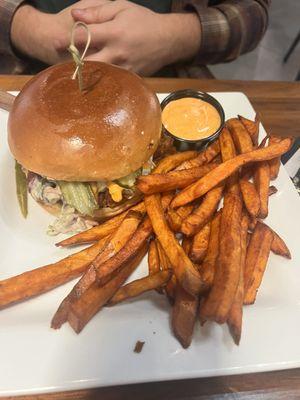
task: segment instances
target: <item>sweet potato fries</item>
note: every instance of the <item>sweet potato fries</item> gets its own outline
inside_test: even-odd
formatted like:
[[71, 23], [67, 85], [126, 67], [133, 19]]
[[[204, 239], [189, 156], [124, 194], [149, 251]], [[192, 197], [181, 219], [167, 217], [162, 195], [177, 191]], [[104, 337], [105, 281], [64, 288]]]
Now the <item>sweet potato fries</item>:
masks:
[[[134, 301], [139, 295], [153, 290], [167, 297], [171, 305], [171, 325], [175, 336], [185, 349], [191, 344], [194, 327], [198, 319], [203, 323], [208, 320], [221, 324], [226, 323], [235, 343], [240, 343], [242, 328], [243, 304], [254, 304], [271, 251], [286, 258], [291, 258], [290, 251], [282, 238], [261, 220], [267, 216], [269, 211], [269, 196], [277, 191], [269, 182], [277, 177], [280, 165], [279, 157], [288, 150], [292, 140], [288, 138], [267, 137], [258, 145], [259, 120], [252, 121], [240, 116], [228, 120], [219, 137], [202, 152], [188, 151], [171, 155], [162, 159], [150, 175], [138, 177], [137, 186], [144, 196], [141, 202], [123, 213], [97, 226], [57, 243], [61, 247], [92, 243], [93, 245], [55, 263], [0, 281], [0, 309], [45, 292], [74, 278], [82, 276], [59, 306], [52, 320], [52, 327], [57, 329], [66, 321], [78, 334], [98, 311], [107, 305], [114, 307], [119, 303], [130, 299]], [[123, 285], [148, 251], [148, 269], [144, 277]]]

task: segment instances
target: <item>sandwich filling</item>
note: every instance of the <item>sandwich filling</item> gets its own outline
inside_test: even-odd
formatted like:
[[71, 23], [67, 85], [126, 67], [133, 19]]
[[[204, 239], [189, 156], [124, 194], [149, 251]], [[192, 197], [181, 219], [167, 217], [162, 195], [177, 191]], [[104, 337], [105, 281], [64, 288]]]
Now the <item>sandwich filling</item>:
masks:
[[[113, 210], [131, 200], [139, 196], [135, 184], [136, 178], [142, 174], [144, 175], [149, 174], [152, 168], [152, 159], [140, 169], [124, 177], [112, 182], [96, 181], [98, 182], [76, 182], [58, 181], [36, 174], [21, 167], [26, 179], [28, 191], [35, 201], [47, 206], [59, 206], [61, 209], [60, 215], [48, 228], [47, 234], [51, 235], [56, 235], [60, 233], [76, 233], [90, 228], [98, 224], [93, 218], [94, 214], [101, 209]], [[105, 211], [103, 216], [105, 217]]]

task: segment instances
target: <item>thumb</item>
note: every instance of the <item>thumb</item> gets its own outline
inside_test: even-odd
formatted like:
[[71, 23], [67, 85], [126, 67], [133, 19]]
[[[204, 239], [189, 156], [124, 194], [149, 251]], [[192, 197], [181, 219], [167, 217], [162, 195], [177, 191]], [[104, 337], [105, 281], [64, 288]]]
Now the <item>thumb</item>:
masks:
[[90, 61], [95, 61], [108, 63], [112, 64], [114, 61], [113, 53], [107, 48], [103, 48], [103, 49], [99, 51], [92, 54], [89, 54], [86, 58], [85, 56], [85, 60]]
[[99, 7], [88, 7], [90, 8], [80, 9], [73, 9], [71, 10], [71, 14], [74, 20], [83, 22], [87, 24], [91, 24], [100, 22], [99, 20], [100, 18]]
[[107, 22], [113, 19], [120, 11], [124, 10], [124, 4], [117, 3], [114, 1], [102, 5], [80, 9], [74, 8], [71, 10], [71, 14], [74, 20], [83, 22], [87, 24], [91, 24]]

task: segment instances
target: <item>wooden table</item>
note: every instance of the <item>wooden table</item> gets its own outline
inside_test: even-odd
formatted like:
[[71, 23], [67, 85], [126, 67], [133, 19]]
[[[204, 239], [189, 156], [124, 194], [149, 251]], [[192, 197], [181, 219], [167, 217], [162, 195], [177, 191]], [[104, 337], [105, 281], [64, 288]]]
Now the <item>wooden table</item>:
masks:
[[[15, 398], [36, 400], [45, 399], [52, 399], [61, 400], [66, 399], [89, 400], [97, 399], [106, 400], [127, 400], [172, 399], [181, 400], [188, 399], [192, 400], [240, 399], [259, 400], [300, 399], [300, 368], [290, 370], [212, 378], [165, 382], [161, 382], [96, 389], [60, 393], [36, 396], [28, 396]], [[237, 91], [244, 92], [250, 99], [256, 110], [260, 113], [262, 121], [268, 132], [276, 133], [282, 135], [300, 136], [300, 83], [277, 82], [200, 80], [149, 78], [146, 82], [157, 92], [168, 92], [185, 88], [193, 88], [205, 91]], [[24, 76], [0, 76], [0, 90], [20, 90], [29, 78]]]

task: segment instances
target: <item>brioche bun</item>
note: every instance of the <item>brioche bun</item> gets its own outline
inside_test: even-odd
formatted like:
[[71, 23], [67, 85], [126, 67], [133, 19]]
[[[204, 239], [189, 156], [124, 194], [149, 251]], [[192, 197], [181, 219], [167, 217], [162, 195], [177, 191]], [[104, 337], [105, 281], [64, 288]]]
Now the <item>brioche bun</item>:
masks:
[[10, 150], [17, 161], [27, 169], [48, 178], [69, 181], [111, 181], [127, 175], [138, 169], [151, 157], [158, 145], [161, 132], [161, 116], [160, 105], [156, 96], [137, 75], [121, 68], [103, 63], [85, 61], [82, 72], [84, 90], [80, 93], [77, 79], [71, 80], [74, 69], [74, 63], [70, 62], [53, 66], [39, 73], [27, 83], [14, 102], [8, 121], [8, 139]]

